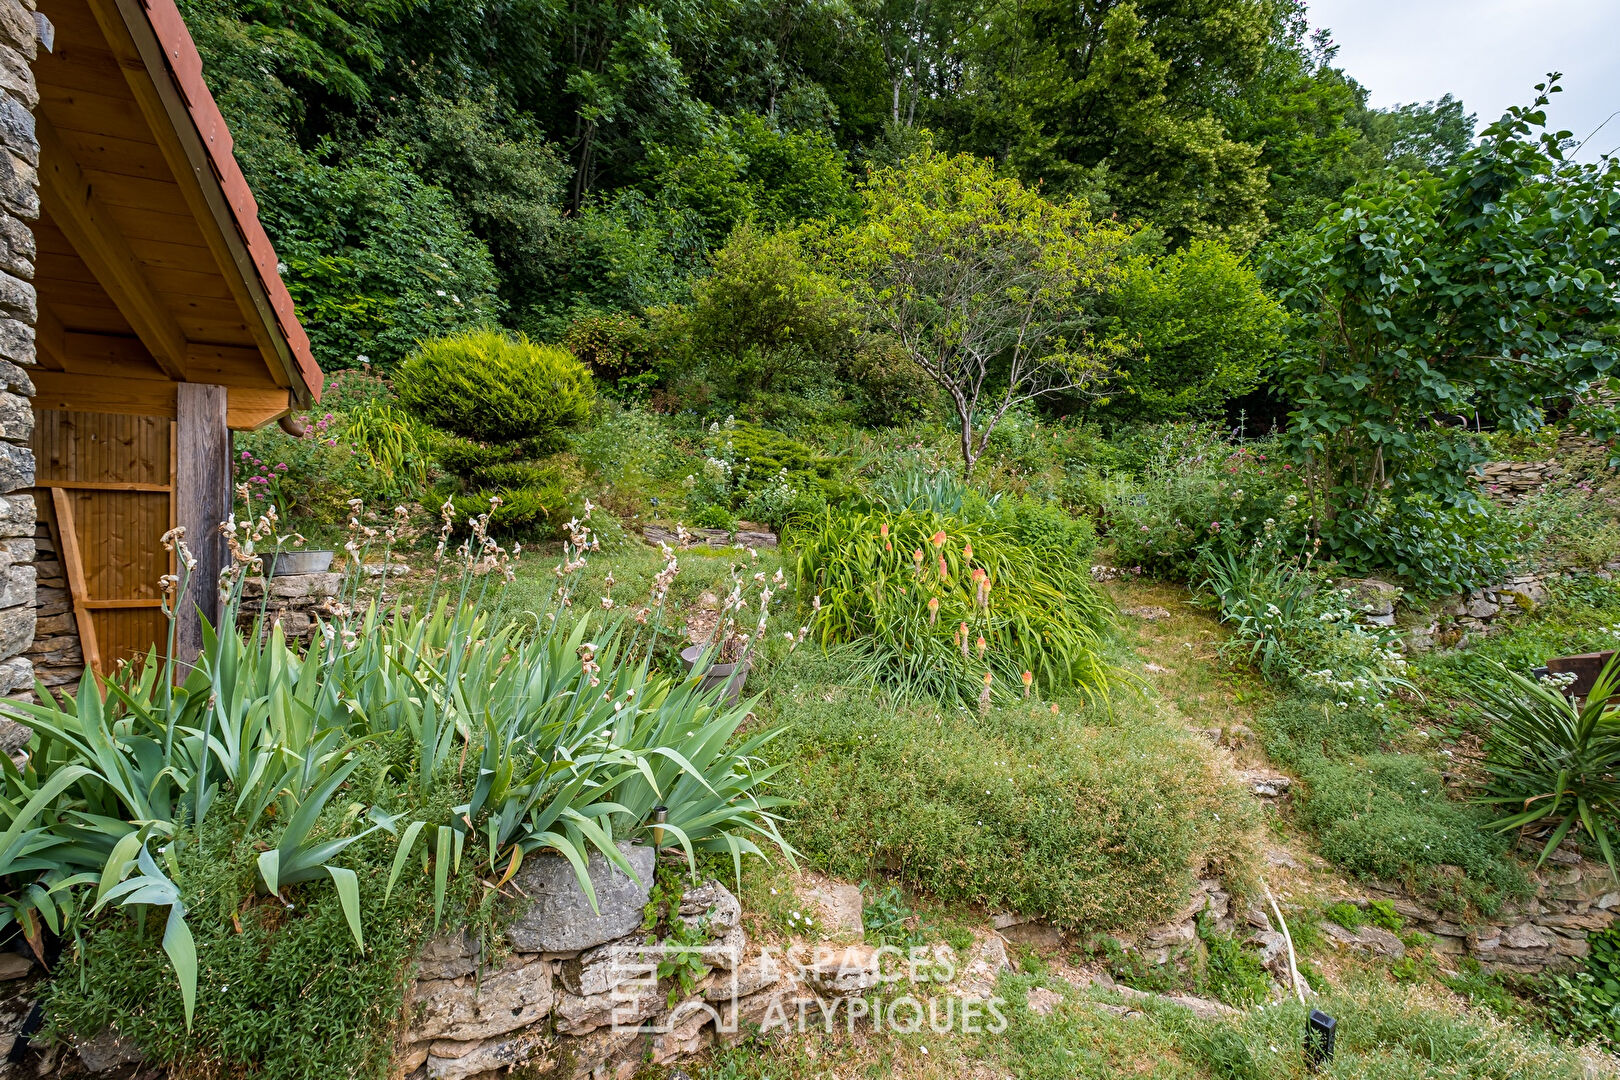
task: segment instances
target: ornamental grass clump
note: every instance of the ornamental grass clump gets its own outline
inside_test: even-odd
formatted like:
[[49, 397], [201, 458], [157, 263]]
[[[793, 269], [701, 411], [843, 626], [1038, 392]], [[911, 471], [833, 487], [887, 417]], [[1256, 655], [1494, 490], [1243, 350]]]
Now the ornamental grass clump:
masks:
[[[394, 922], [435, 930], [487, 919], [526, 859], [562, 857], [594, 906], [586, 862], [594, 855], [635, 876], [618, 843], [645, 839], [654, 806], [668, 808], [659, 828], [694, 870], [699, 854], [760, 855], [769, 847], [789, 855], [765, 784], [774, 770], [759, 757], [774, 731], [737, 735], [751, 702], [729, 707], [694, 677], [677, 680], [650, 671], [648, 640], [658, 632], [667, 590], [679, 568], [671, 551], [645, 605], [576, 613], [571, 599], [599, 546], [586, 521], [571, 521], [551, 597], [538, 611], [501, 619], [496, 600], [517, 556], [489, 538], [487, 514], [467, 523], [469, 536], [451, 551], [451, 512], [446, 508], [433, 583], [414, 609], [383, 610], [346, 585], [333, 615], [303, 652], [289, 645], [278, 626], [206, 630], [202, 655], [176, 685], [172, 655], [98, 681], [88, 672], [74, 694], [38, 689], [39, 702], [6, 704], [34, 733], [22, 768], [6, 759], [0, 779], [0, 922], [17, 924], [36, 955], [49, 956], [52, 938], [97, 941], [162, 918], [160, 933], [134, 937], [140, 955], [81, 948], [76, 964], [148, 965], [160, 946], [174, 975], [161, 983], [61, 968], [57, 984], [141, 986], [140, 996], [102, 1003], [155, 1063], [195, 1054], [246, 1068], [272, 1064], [234, 1056], [215, 997], [227, 991], [214, 976], [227, 961], [199, 950], [198, 940], [223, 948], [220, 924], [283, 926], [324, 912], [347, 930], [343, 963], [364, 967], [381, 937], [392, 981], [401, 979]], [[232, 557], [224, 626], [235, 627], [245, 572], [257, 572], [260, 545], [281, 545], [273, 510], [251, 525], [225, 524]], [[355, 581], [376, 531], [362, 524], [356, 506], [350, 564]], [[291, 1017], [304, 990], [288, 984], [261, 1006]], [[175, 612], [188, 583], [165, 579], [166, 611]], [[249, 853], [229, 875], [216, 872], [220, 851]]]
[[969, 520], [921, 508], [889, 512], [830, 508], [801, 528], [797, 573], [801, 592], [812, 597], [811, 637], [848, 660], [860, 678], [904, 693], [973, 705], [1022, 699], [1026, 674], [1045, 691], [1075, 687], [1099, 694], [1108, 686], [1109, 669], [1101, 654], [1099, 632], [1108, 620], [1108, 604], [1092, 587], [1084, 566], [1086, 551], [1071, 560], [1034, 552], [993, 519]]

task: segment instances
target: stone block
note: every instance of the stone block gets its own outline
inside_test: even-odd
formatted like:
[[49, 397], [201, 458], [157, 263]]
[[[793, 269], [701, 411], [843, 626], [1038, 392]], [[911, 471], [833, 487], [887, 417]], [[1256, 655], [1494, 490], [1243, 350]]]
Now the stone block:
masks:
[[0, 317], [0, 358], [25, 367], [34, 366], [37, 361], [35, 346], [35, 332], [32, 325], [16, 319]]
[[37, 619], [33, 606], [21, 605], [0, 610], [0, 657], [13, 657], [22, 653], [33, 640]]
[[11, 566], [5, 575], [3, 591], [0, 591], [0, 606], [7, 607], [19, 605], [34, 606], [36, 597], [36, 580], [35, 567], [31, 564]]
[[[12, 214], [28, 220], [38, 219], [40, 210], [37, 169], [34, 164], [8, 149], [0, 149], [0, 204]], [[20, 308], [14, 312], [20, 316], [26, 313]]]
[[859, 886], [829, 882], [804, 890], [799, 894], [802, 902], [815, 909], [816, 922], [826, 933], [834, 935], [848, 935], [859, 938], [864, 936], [864, 903]]
[[280, 576], [270, 579], [270, 596], [279, 598], [300, 599], [330, 598], [338, 595], [342, 585], [342, 573], [319, 573], [313, 574]]
[[513, 948], [523, 952], [554, 953], [578, 952], [625, 936], [639, 928], [652, 883], [655, 857], [652, 847], [622, 843], [618, 846], [637, 876], [633, 880], [614, 867], [598, 852], [592, 851], [587, 862], [587, 873], [597, 897], [598, 910], [593, 912], [569, 862], [562, 857], [538, 853], [525, 861], [514, 881], [523, 894], [534, 899], [529, 909], [509, 926], [506, 934]]
[[0, 439], [10, 440], [16, 442], [26, 442], [30, 439], [34, 426], [34, 412], [29, 398], [4, 390], [0, 395]]
[[589, 995], [578, 995], [565, 990], [558, 995], [554, 1016], [557, 1031], [564, 1034], [586, 1034], [603, 1027], [633, 1027], [656, 1015], [667, 1006], [667, 993], [653, 984], [650, 978], [634, 981], [627, 981], [610, 991]]
[[[135, 1064], [142, 1061], [142, 1056], [134, 1041], [121, 1035], [115, 1026], [109, 1026], [91, 1039], [75, 1039], [71, 1042], [85, 1069], [92, 1073], [106, 1072], [124, 1065]], [[0, 7], [9, 6], [1, 3]]]
[[1362, 952], [1395, 960], [1403, 958], [1406, 952], [1404, 944], [1391, 932], [1383, 928], [1367, 925], [1353, 932], [1331, 921], [1323, 921], [1322, 931], [1337, 943]]
[[[458, 1080], [498, 1072], [505, 1074], [520, 1067], [537, 1075], [547, 1070], [552, 1063], [544, 1059], [545, 1042], [536, 1034], [512, 1039], [496, 1039], [459, 1044], [436, 1042], [429, 1049], [429, 1054], [424, 1063], [427, 1080]], [[452, 1056], [447, 1052], [458, 1051]]]
[[30, 110], [37, 106], [39, 98], [37, 86], [30, 66], [26, 59], [12, 50], [0, 49], [0, 91]]
[[864, 944], [841, 947], [820, 947], [813, 951], [809, 963], [802, 966], [801, 973], [808, 984], [824, 994], [842, 997], [858, 996], [878, 985], [881, 978], [880, 958], [876, 950]]
[[0, 51], [15, 51], [31, 61], [37, 57], [38, 45], [36, 25], [29, 8], [16, 0], [3, 0], [0, 4], [0, 45], [4, 46]]
[[13, 215], [0, 213], [0, 270], [25, 280], [33, 281], [35, 251], [32, 233], [26, 223]]
[[456, 979], [418, 981], [411, 992], [410, 1010], [417, 1018], [406, 1040], [413, 1042], [451, 1037], [464, 1041], [507, 1034], [546, 1018], [557, 999], [552, 984], [552, 966], [548, 960], [528, 960], [514, 955], [503, 969], [480, 979], [468, 975]]
[[[0, 442], [0, 492], [9, 493], [34, 486], [35, 478], [35, 461], [31, 449], [8, 442]], [[26, 533], [19, 532], [12, 535], [30, 535], [34, 529], [31, 523]]]
[[655, 949], [645, 946], [639, 935], [632, 935], [623, 939], [607, 943], [588, 950], [575, 957], [563, 960], [558, 973], [558, 981], [566, 992], [580, 998], [589, 998], [608, 994], [622, 983], [631, 982], [643, 977], [649, 965], [655, 968], [662, 954]]
[[722, 937], [738, 925], [741, 915], [741, 906], [736, 897], [716, 881], [711, 880], [698, 888], [689, 890], [683, 895], [677, 917], [690, 930], [705, 929], [711, 938]]
[[469, 933], [463, 932], [441, 936], [430, 940], [421, 949], [417, 958], [417, 976], [418, 980], [454, 979], [473, 974], [481, 961], [481, 951], [479, 941]]
[[707, 980], [704, 989], [704, 997], [710, 1001], [720, 1001], [753, 996], [780, 984], [790, 983], [788, 965], [771, 953], [764, 953], [758, 957], [743, 963], [733, 972], [721, 973]]
[[37, 166], [39, 149], [34, 115], [25, 102], [9, 95], [0, 96], [0, 146], [24, 159], [29, 164]]

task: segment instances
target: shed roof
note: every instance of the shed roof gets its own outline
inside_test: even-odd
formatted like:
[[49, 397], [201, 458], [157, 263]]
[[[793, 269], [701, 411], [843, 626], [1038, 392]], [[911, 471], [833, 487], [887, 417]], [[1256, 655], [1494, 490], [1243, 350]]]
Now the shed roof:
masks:
[[137, 411], [160, 411], [175, 381], [219, 383], [231, 389], [232, 426], [250, 427], [318, 399], [323, 378], [277, 269], [277, 256], [258, 218], [257, 204], [231, 151], [231, 135], [203, 78], [201, 60], [173, 0], [39, 0], [39, 10], [54, 27], [54, 42], [35, 61], [41, 202], [35, 282], [39, 300], [38, 340], [45, 407], [93, 407], [96, 402], [132, 402]]

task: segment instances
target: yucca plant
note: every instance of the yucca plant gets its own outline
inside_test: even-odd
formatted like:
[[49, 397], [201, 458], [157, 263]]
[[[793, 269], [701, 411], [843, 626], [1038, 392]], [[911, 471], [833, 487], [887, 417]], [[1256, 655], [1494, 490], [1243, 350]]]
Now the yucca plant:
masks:
[[1488, 775], [1481, 802], [1502, 808], [1506, 815], [1494, 824], [1497, 829], [1546, 836], [1537, 864], [1542, 864], [1571, 832], [1583, 832], [1602, 854], [1612, 874], [1620, 877], [1615, 855], [1614, 832], [1620, 825], [1620, 720], [1611, 701], [1620, 683], [1620, 664], [1611, 659], [1584, 700], [1578, 703], [1559, 690], [1499, 666], [1501, 680], [1480, 685], [1472, 696], [1488, 723], [1483, 766]]
[[832, 508], [801, 530], [797, 568], [801, 592], [813, 595], [812, 633], [824, 647], [843, 647], [866, 677], [898, 691], [974, 701], [988, 685], [995, 696], [1008, 697], [1021, 690], [1026, 679], [1052, 691], [1074, 687], [1101, 693], [1110, 675], [1101, 655], [1099, 629], [1108, 621], [1110, 608], [1076, 562], [1038, 556], [994, 520], [967, 520], [922, 508], [877, 512]]

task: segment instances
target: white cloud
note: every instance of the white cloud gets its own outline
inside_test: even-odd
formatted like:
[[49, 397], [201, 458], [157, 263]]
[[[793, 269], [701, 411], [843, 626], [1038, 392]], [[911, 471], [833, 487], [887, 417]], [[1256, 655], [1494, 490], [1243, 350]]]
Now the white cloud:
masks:
[[[1311, 26], [1329, 28], [1340, 49], [1337, 63], [1369, 89], [1374, 106], [1432, 100], [1450, 91], [1478, 116], [1480, 127], [1496, 119], [1511, 104], [1527, 102], [1548, 71], [1561, 71], [1564, 89], [1547, 109], [1550, 124], [1584, 138], [1620, 108], [1620, 2], [1609, 0], [1309, 0]], [[1589, 144], [1581, 156], [1588, 159], [1620, 147], [1620, 117], [1615, 118]]]

